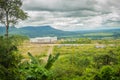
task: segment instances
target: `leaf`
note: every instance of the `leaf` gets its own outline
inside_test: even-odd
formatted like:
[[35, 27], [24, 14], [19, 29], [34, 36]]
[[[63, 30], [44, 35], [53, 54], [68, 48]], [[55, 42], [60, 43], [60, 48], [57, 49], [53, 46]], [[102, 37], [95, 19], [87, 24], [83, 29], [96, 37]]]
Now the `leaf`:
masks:
[[40, 65], [39, 64], [39, 61], [33, 56], [32, 55], [29, 51], [28, 54], [31, 60], [31, 63], [36, 64]]
[[54, 62], [58, 59], [59, 55], [59, 53], [58, 53], [54, 56], [53, 57], [50, 53], [46, 66], [45, 64], [45, 68], [49, 70], [52, 66]]

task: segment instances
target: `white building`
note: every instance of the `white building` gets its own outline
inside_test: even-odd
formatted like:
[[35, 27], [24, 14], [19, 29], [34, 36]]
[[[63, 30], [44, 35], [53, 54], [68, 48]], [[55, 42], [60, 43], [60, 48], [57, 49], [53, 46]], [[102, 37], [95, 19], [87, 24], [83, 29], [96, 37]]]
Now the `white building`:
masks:
[[37, 37], [35, 38], [31, 38], [30, 41], [32, 43], [55, 43], [57, 41], [57, 37]]

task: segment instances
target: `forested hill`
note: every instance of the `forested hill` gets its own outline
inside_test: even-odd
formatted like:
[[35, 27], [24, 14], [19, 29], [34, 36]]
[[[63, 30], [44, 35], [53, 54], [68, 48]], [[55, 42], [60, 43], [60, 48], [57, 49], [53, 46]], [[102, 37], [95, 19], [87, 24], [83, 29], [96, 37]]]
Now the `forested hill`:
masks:
[[[92, 30], [85, 30], [77, 31], [71, 32], [73, 31], [69, 32], [71, 31], [64, 31], [53, 28], [49, 26], [35, 26], [37, 27], [31, 26], [28, 26], [19, 28], [11, 27], [9, 30], [10, 35], [11, 34], [18, 34], [27, 36], [31, 38], [36, 37], [51, 36], [56, 36], [60, 38], [63, 37], [61, 38], [71, 37], [75, 37], [75, 38], [79, 37], [96, 38], [111, 37], [118, 37], [116, 38], [120, 37], [120, 28], [114, 29], [106, 29]], [[3, 35], [5, 32], [5, 27], [0, 27], [0, 35]]]
[[[25, 35], [29, 37], [35, 37], [48, 36], [68, 36], [76, 34], [74, 33], [76, 32], [71, 32], [59, 30], [51, 27], [49, 26], [35, 26], [37, 27], [31, 26], [25, 26], [27, 27], [18, 28], [12, 27], [9, 29], [9, 33], [12, 34], [16, 34]], [[5, 32], [5, 27], [0, 27], [0, 34], [2, 34], [2, 36]]]

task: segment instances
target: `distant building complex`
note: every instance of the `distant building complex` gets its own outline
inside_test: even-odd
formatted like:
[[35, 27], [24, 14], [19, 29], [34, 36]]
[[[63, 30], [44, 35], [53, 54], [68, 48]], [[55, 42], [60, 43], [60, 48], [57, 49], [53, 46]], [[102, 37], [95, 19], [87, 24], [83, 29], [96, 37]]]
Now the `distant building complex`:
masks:
[[32, 43], [56, 43], [57, 39], [57, 37], [37, 37], [35, 38], [31, 38], [30, 41]]

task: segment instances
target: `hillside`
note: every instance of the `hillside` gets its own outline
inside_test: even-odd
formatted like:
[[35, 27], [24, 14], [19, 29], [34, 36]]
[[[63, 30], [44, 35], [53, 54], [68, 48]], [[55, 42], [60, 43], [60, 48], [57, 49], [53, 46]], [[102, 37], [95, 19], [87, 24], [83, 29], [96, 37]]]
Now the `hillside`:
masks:
[[[25, 35], [29, 37], [37, 37], [40, 36], [38, 37], [45, 36], [62, 36], [67, 35], [71, 35], [75, 32], [70, 32], [58, 30], [53, 28], [49, 26], [36, 26], [38, 27], [26, 26], [28, 27], [16, 28], [10, 28], [9, 33], [12, 34], [18, 34]], [[5, 31], [5, 28], [4, 27], [0, 27], [0, 34], [2, 34], [3, 35]]]
[[[119, 38], [120, 36], [120, 28], [118, 29], [108, 29], [94, 30], [88, 30], [74, 31], [69, 32], [71, 31], [64, 31], [53, 28], [49, 26], [35, 26], [37, 27], [29, 26], [25, 26], [27, 27], [17, 28], [13, 27], [9, 29], [9, 33], [12, 34], [18, 34], [27, 36], [31, 38], [37, 37], [50, 36], [57, 36], [59, 38], [81, 38], [79, 37], [85, 38], [83, 37], [87, 38], [91, 38], [96, 39], [107, 37], [115, 37]], [[0, 27], [0, 35], [3, 35], [5, 32], [5, 27]]]

